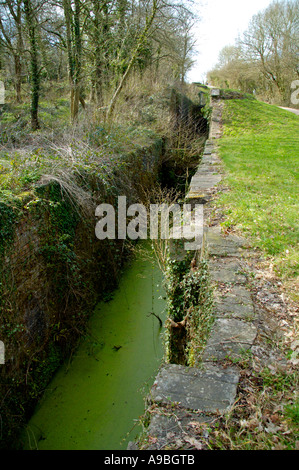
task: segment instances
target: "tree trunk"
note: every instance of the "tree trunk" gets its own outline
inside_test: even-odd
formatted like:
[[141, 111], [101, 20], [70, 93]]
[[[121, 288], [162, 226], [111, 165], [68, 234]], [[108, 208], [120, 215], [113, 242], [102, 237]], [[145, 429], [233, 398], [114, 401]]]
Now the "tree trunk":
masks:
[[107, 46], [106, 44], [109, 27], [108, 24], [108, 4], [107, 0], [102, 0], [100, 3], [99, 0], [93, 0], [94, 20], [94, 28], [93, 41], [95, 49], [94, 58], [94, 68], [95, 66], [93, 84], [94, 82], [94, 94], [96, 102], [99, 107], [102, 107], [104, 103], [103, 100], [103, 84], [104, 80], [105, 60], [103, 54], [103, 52]]
[[21, 93], [22, 73], [22, 68], [20, 56], [17, 53], [14, 58], [15, 72], [15, 83], [16, 101], [17, 103], [21, 103], [22, 101]]
[[69, 78], [71, 90], [71, 120], [73, 124], [78, 120], [79, 103], [80, 101], [85, 108], [85, 103], [83, 98], [81, 95], [81, 42], [80, 19], [80, 0], [74, 0], [75, 10], [72, 9], [70, 0], [63, 0], [63, 6], [66, 25], [67, 47], [69, 70]]
[[[21, 58], [23, 51], [22, 26], [21, 14], [21, 10], [19, 7], [16, 18], [17, 30], [17, 49], [15, 59], [15, 63], [16, 83], [15, 87], [16, 91], [16, 99], [17, 103], [21, 103], [22, 101], [21, 95], [22, 73], [22, 65]], [[20, 3], [19, 6], [20, 8]]]
[[80, 96], [81, 78], [81, 44], [80, 21], [80, 0], [74, 0], [75, 7], [74, 16], [74, 74], [73, 85], [74, 89], [73, 98], [74, 100], [72, 108], [73, 109], [72, 120], [73, 123], [77, 121], [78, 117]]
[[146, 24], [143, 31], [139, 37], [136, 48], [133, 53], [127, 68], [121, 79], [119, 84], [116, 89], [111, 99], [107, 110], [106, 117], [107, 121], [111, 120], [118, 97], [125, 84], [126, 81], [135, 63], [141, 49], [144, 43], [148, 36], [151, 27], [157, 13], [159, 0], [153, 0], [153, 3], [151, 15], [149, 19], [147, 19]]
[[40, 76], [38, 64], [37, 42], [36, 39], [36, 22], [33, 11], [31, 0], [24, 0], [24, 7], [26, 19], [27, 24], [30, 44], [31, 70], [31, 126], [33, 131], [34, 131], [40, 128], [39, 124], [38, 115], [39, 93], [40, 85]]
[[16, 94], [16, 99], [17, 103], [21, 103], [22, 99], [21, 98], [22, 69], [22, 63], [21, 58], [24, 51], [22, 33], [23, 29], [22, 16], [22, 0], [6, 0], [5, 4], [8, 8], [11, 16], [14, 22], [14, 27], [16, 32], [11, 38], [8, 31], [6, 31], [3, 23], [0, 16], [0, 30], [2, 34], [6, 47], [12, 55], [14, 59], [14, 69], [15, 75], [14, 82], [14, 86]]

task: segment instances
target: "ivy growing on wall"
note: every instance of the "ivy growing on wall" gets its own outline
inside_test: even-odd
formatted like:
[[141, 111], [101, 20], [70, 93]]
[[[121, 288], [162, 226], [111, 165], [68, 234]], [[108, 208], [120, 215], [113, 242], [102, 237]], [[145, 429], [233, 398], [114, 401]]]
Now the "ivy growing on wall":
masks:
[[194, 254], [187, 252], [185, 258], [180, 260], [169, 259], [166, 287], [167, 297], [169, 322], [165, 337], [166, 358], [167, 362], [194, 366], [200, 362], [200, 354], [203, 349], [213, 322], [212, 308], [213, 304], [213, 293], [210, 281], [207, 261], [204, 259], [195, 261], [193, 257], [192, 268], [190, 263]]
[[0, 200], [0, 257], [2, 257], [7, 246], [12, 242], [14, 233], [15, 224], [18, 217], [17, 212], [18, 214], [17, 208], [12, 205], [9, 201]]

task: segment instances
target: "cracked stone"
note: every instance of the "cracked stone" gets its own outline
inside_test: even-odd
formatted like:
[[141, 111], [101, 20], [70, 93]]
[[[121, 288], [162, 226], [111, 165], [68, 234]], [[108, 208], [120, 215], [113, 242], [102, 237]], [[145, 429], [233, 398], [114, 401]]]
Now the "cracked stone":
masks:
[[220, 258], [214, 259], [209, 260], [209, 268], [212, 281], [213, 279], [215, 282], [230, 283], [237, 283], [242, 284], [246, 283], [246, 276], [243, 271], [241, 264], [237, 260], [226, 258]]
[[244, 239], [235, 235], [229, 235], [225, 237], [221, 235], [221, 231], [220, 227], [214, 227], [208, 229], [207, 236], [207, 245], [210, 256], [234, 256], [239, 257], [244, 254], [244, 248], [248, 247], [248, 242]]
[[237, 369], [233, 368], [224, 368], [220, 366], [212, 364], [206, 364], [203, 369], [191, 368], [174, 364], [168, 364], [161, 369], [157, 376], [154, 384], [151, 390], [151, 400], [156, 403], [168, 404], [171, 403], [178, 403], [186, 409], [210, 412], [224, 412], [233, 404], [236, 393], [236, 389], [239, 378], [239, 373]]
[[213, 308], [215, 317], [219, 317], [238, 318], [247, 320], [251, 320], [255, 317], [255, 312], [253, 303], [251, 299], [251, 294], [245, 287], [236, 285], [237, 286], [233, 286], [227, 291], [216, 290], [214, 293], [214, 306]]
[[257, 328], [251, 323], [235, 319], [217, 319], [214, 325], [203, 356], [203, 360], [220, 360], [226, 357], [234, 357], [239, 356], [241, 352], [249, 349], [253, 344], [257, 335]]

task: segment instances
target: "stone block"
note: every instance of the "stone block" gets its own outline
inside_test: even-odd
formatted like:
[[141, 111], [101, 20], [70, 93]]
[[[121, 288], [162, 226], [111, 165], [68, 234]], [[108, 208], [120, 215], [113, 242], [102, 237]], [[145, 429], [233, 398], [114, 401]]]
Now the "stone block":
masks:
[[236, 259], [226, 258], [217, 258], [213, 259], [210, 259], [208, 263], [211, 277], [212, 280], [218, 283], [227, 283], [246, 284], [246, 276], [244, 272], [240, 263]]
[[235, 357], [240, 355], [244, 351], [248, 350], [253, 344], [257, 334], [257, 328], [251, 323], [235, 319], [217, 319], [214, 325], [203, 356], [204, 361], [222, 360], [228, 357]]
[[157, 376], [151, 391], [151, 398], [153, 402], [163, 404], [178, 403], [183, 407], [190, 410], [199, 410], [205, 412], [224, 412], [230, 408], [234, 401], [239, 377], [239, 373], [237, 369], [229, 367], [227, 368], [212, 364], [205, 364], [202, 369], [196, 368], [191, 368], [180, 365], [173, 364], [169, 364], [162, 367]]
[[244, 286], [237, 285], [232, 287], [228, 290], [223, 291], [219, 290], [215, 290], [214, 295], [214, 305], [213, 310], [215, 318], [234, 318], [238, 319], [251, 320], [254, 318], [255, 314], [254, 308], [250, 293]]

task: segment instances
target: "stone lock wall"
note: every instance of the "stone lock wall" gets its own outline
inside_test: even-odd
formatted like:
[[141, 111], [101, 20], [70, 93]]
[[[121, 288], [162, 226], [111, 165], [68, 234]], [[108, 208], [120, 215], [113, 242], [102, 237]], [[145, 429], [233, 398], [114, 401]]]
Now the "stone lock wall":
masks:
[[114, 204], [119, 194], [127, 196], [128, 204], [140, 201], [142, 191], [153, 184], [157, 177], [163, 149], [162, 139], [157, 139], [148, 146], [122, 157], [122, 162], [112, 171], [118, 184], [104, 192], [100, 176], [85, 174], [85, 181], [89, 179], [90, 195], [89, 205], [84, 214], [80, 213], [80, 208], [56, 180], [43, 183], [30, 193], [1, 205], [2, 214], [0, 232], [2, 242], [0, 256], [0, 304], [1, 312], [0, 339], [5, 349], [5, 363], [0, 368], [1, 412], [3, 433], [0, 445], [9, 446], [22, 424], [26, 420], [54, 372], [66, 356], [76, 347], [77, 341], [85, 331], [88, 318], [100, 296], [106, 294], [117, 286], [121, 268], [129, 253], [123, 240], [98, 240], [95, 235], [95, 207], [104, 202]]

